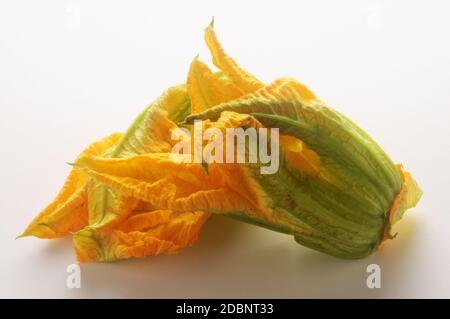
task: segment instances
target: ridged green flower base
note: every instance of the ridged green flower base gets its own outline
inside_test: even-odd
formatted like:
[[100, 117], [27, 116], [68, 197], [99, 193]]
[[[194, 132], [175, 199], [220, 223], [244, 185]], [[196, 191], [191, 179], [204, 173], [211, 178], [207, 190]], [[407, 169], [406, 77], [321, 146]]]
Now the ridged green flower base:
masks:
[[352, 259], [365, 257], [377, 249], [382, 241], [390, 237], [390, 226], [400, 219], [406, 209], [414, 206], [420, 198], [421, 191], [409, 175], [406, 187], [404, 175], [377, 144], [360, 128], [346, 117], [316, 100], [305, 101], [300, 98], [301, 92], [297, 92], [298, 83], [293, 80], [286, 80], [277, 90], [264, 88], [249, 96], [227, 103], [223, 103], [204, 112], [188, 117], [186, 122], [191, 123], [196, 119], [217, 120], [223, 111], [228, 111], [251, 115], [265, 127], [279, 129], [280, 134], [294, 137], [300, 140], [319, 156], [321, 169], [328, 178], [309, 174], [294, 167], [283, 157], [283, 147], [279, 171], [273, 175], [260, 175], [259, 165], [247, 164], [251, 176], [260, 186], [273, 213], [273, 217], [261, 216], [247, 212], [231, 213], [229, 215], [244, 221], [293, 235], [298, 243], [316, 250], [339, 257]]

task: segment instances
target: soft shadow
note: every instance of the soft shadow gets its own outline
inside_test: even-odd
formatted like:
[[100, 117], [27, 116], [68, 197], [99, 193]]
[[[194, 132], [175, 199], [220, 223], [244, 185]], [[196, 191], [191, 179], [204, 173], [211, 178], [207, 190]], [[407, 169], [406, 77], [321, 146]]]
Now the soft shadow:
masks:
[[40, 246], [42, 246], [42, 248], [36, 253], [49, 257], [59, 256], [60, 255], [67, 252], [68, 250], [73, 249], [71, 237], [66, 237], [64, 238], [48, 240], [45, 240], [45, 244]]
[[[410, 216], [397, 227], [399, 237], [387, 243], [385, 249], [361, 260], [343, 260], [325, 255], [303, 247], [294, 242], [292, 237], [214, 215], [204, 228], [197, 243], [192, 247], [170, 256], [165, 255], [106, 264], [82, 264], [83, 288], [69, 293], [69, 297], [88, 297], [153, 298], [331, 298], [374, 298], [383, 297], [394, 285], [398, 274], [407, 264], [410, 259], [420, 226], [414, 216]], [[368, 289], [366, 282], [368, 274], [366, 270], [368, 265], [374, 263], [380, 265], [382, 272], [382, 289]]]
[[[417, 234], [420, 229], [419, 220], [413, 217], [400, 221], [395, 230], [399, 233], [396, 239], [387, 241], [383, 249], [361, 260], [344, 260], [324, 255], [310, 250], [298, 256], [301, 269], [301, 274], [298, 279], [308, 291], [299, 293], [299, 297], [355, 298], [381, 298], [387, 294], [396, 284], [397, 275], [407, 268], [408, 263], [414, 253], [415, 242], [417, 238]], [[371, 264], [376, 264], [380, 266], [381, 270], [382, 285], [380, 289], [368, 289], [366, 282], [368, 275], [367, 266]], [[402, 273], [402, 280], [408, 280]]]
[[220, 216], [211, 216], [200, 233], [198, 241], [191, 247], [186, 248], [181, 252], [171, 255], [150, 256], [146, 258], [134, 259], [105, 264], [81, 264], [83, 283], [83, 288], [77, 291], [70, 292], [72, 297], [79, 297], [89, 295], [99, 297], [145, 298], [151, 297], [168, 298], [188, 295], [193, 286], [205, 279], [205, 272], [210, 267], [214, 268], [214, 264], [227, 257], [220, 252], [231, 250], [233, 238], [244, 234], [239, 234], [242, 223]]

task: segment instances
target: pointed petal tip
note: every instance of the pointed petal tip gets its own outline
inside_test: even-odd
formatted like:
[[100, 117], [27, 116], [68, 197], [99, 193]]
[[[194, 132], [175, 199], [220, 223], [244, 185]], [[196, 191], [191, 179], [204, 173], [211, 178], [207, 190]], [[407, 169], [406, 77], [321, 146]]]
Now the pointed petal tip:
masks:
[[27, 237], [35, 236], [35, 232], [34, 234], [33, 229], [30, 224], [21, 234], [16, 237], [15, 236], [15, 240]]
[[30, 236], [31, 235], [29, 235], [25, 232], [20, 235], [15, 237], [15, 240]]

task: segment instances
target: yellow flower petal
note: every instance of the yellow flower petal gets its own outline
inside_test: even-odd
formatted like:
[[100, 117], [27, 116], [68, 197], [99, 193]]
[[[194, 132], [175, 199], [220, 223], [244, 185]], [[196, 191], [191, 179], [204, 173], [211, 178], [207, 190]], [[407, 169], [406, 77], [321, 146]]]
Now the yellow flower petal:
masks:
[[144, 232], [150, 229], [169, 222], [177, 216], [178, 214], [170, 210], [152, 210], [154, 211], [142, 212], [131, 216], [118, 227], [119, 230], [126, 232], [137, 231]]
[[417, 183], [414, 179], [409, 172], [405, 172], [400, 164], [396, 166], [400, 174], [402, 182], [401, 190], [395, 198], [391, 205], [390, 209], [388, 213], [388, 221], [385, 228], [383, 242], [380, 246], [382, 249], [384, 242], [388, 239], [392, 239], [397, 235], [392, 233], [392, 228], [394, 224], [402, 218], [404, 213], [409, 209], [415, 207], [419, 201], [422, 195], [422, 191], [419, 187]]
[[219, 42], [214, 31], [213, 24], [212, 22], [205, 30], [205, 35], [204, 35], [207, 46], [208, 46], [213, 57], [213, 63], [228, 76], [235, 85], [240, 89], [242, 94], [251, 93], [255, 91], [264, 86], [264, 84], [249, 73], [241, 68], [232, 58], [227, 55], [222, 47]]
[[168, 254], [175, 253], [188, 246], [190, 246], [197, 240], [199, 232], [203, 224], [210, 215], [200, 212], [188, 212], [177, 214], [170, 211], [153, 211], [132, 217], [119, 228], [108, 232], [89, 230], [83, 230], [74, 235], [73, 241], [77, 256], [78, 262], [107, 262], [136, 257], [142, 257], [151, 255]]
[[[141, 113], [127, 131], [119, 142], [103, 156], [111, 158], [122, 158], [137, 154], [160, 152], [170, 152], [172, 148], [172, 144], [176, 142], [171, 139], [172, 130], [177, 127], [174, 121], [180, 121], [190, 111], [190, 102], [185, 85], [179, 85], [168, 89], [155, 101]], [[128, 217], [138, 204], [138, 200], [128, 194], [124, 194], [97, 181], [89, 190], [89, 228], [112, 229]]]
[[[63, 187], [52, 203], [47, 206], [31, 223], [20, 237], [31, 236], [42, 238], [52, 238], [63, 237], [84, 227], [87, 223], [87, 176], [81, 171], [76, 169], [72, 169]], [[86, 155], [99, 155], [116, 143], [123, 134], [115, 133], [91, 145], [80, 154], [79, 157]]]
[[246, 188], [248, 177], [241, 175], [237, 165], [209, 165], [208, 174], [200, 164], [192, 163], [178, 163], [173, 160], [173, 154], [163, 153], [161, 154], [144, 154], [122, 159], [111, 159], [99, 157], [84, 156], [76, 163], [78, 167], [83, 167], [85, 172], [100, 182], [122, 193], [147, 202], [160, 209], [169, 209], [181, 212], [195, 210], [213, 211], [218, 213], [236, 210], [255, 210], [255, 207], [259, 206], [258, 197], [250, 191], [251, 187]]
[[212, 73], [208, 66], [196, 58], [192, 61], [188, 75], [187, 84], [189, 94], [191, 101], [191, 109], [193, 114], [196, 113], [201, 112], [215, 105], [232, 100], [241, 96], [242, 94], [238, 87], [228, 80], [217, 76]]

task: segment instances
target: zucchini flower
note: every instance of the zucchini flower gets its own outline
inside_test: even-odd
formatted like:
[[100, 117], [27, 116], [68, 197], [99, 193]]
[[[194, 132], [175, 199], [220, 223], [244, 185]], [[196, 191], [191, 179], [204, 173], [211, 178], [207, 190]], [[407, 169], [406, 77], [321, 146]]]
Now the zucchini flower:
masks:
[[[211, 23], [205, 30], [205, 39], [219, 72], [214, 72], [197, 58], [192, 61], [186, 83], [169, 89], [140, 115], [124, 135], [117, 134], [91, 147], [77, 158], [68, 181], [58, 198], [33, 221], [24, 234], [45, 238], [59, 237], [72, 233], [79, 261], [107, 261], [175, 252], [194, 243], [202, 226], [211, 214], [218, 214], [291, 235], [302, 245], [340, 258], [355, 259], [367, 256], [381, 247], [386, 240], [393, 238], [392, 227], [408, 209], [416, 205], [422, 193], [412, 176], [393, 162], [368, 134], [342, 114], [328, 106], [303, 84], [291, 78], [280, 78], [267, 85], [243, 69], [227, 55], [218, 41]], [[252, 129], [259, 134], [255, 150], [251, 145], [227, 135], [231, 129], [247, 132]], [[269, 150], [276, 160], [274, 170], [267, 169]], [[196, 138], [200, 126], [200, 141]]]

